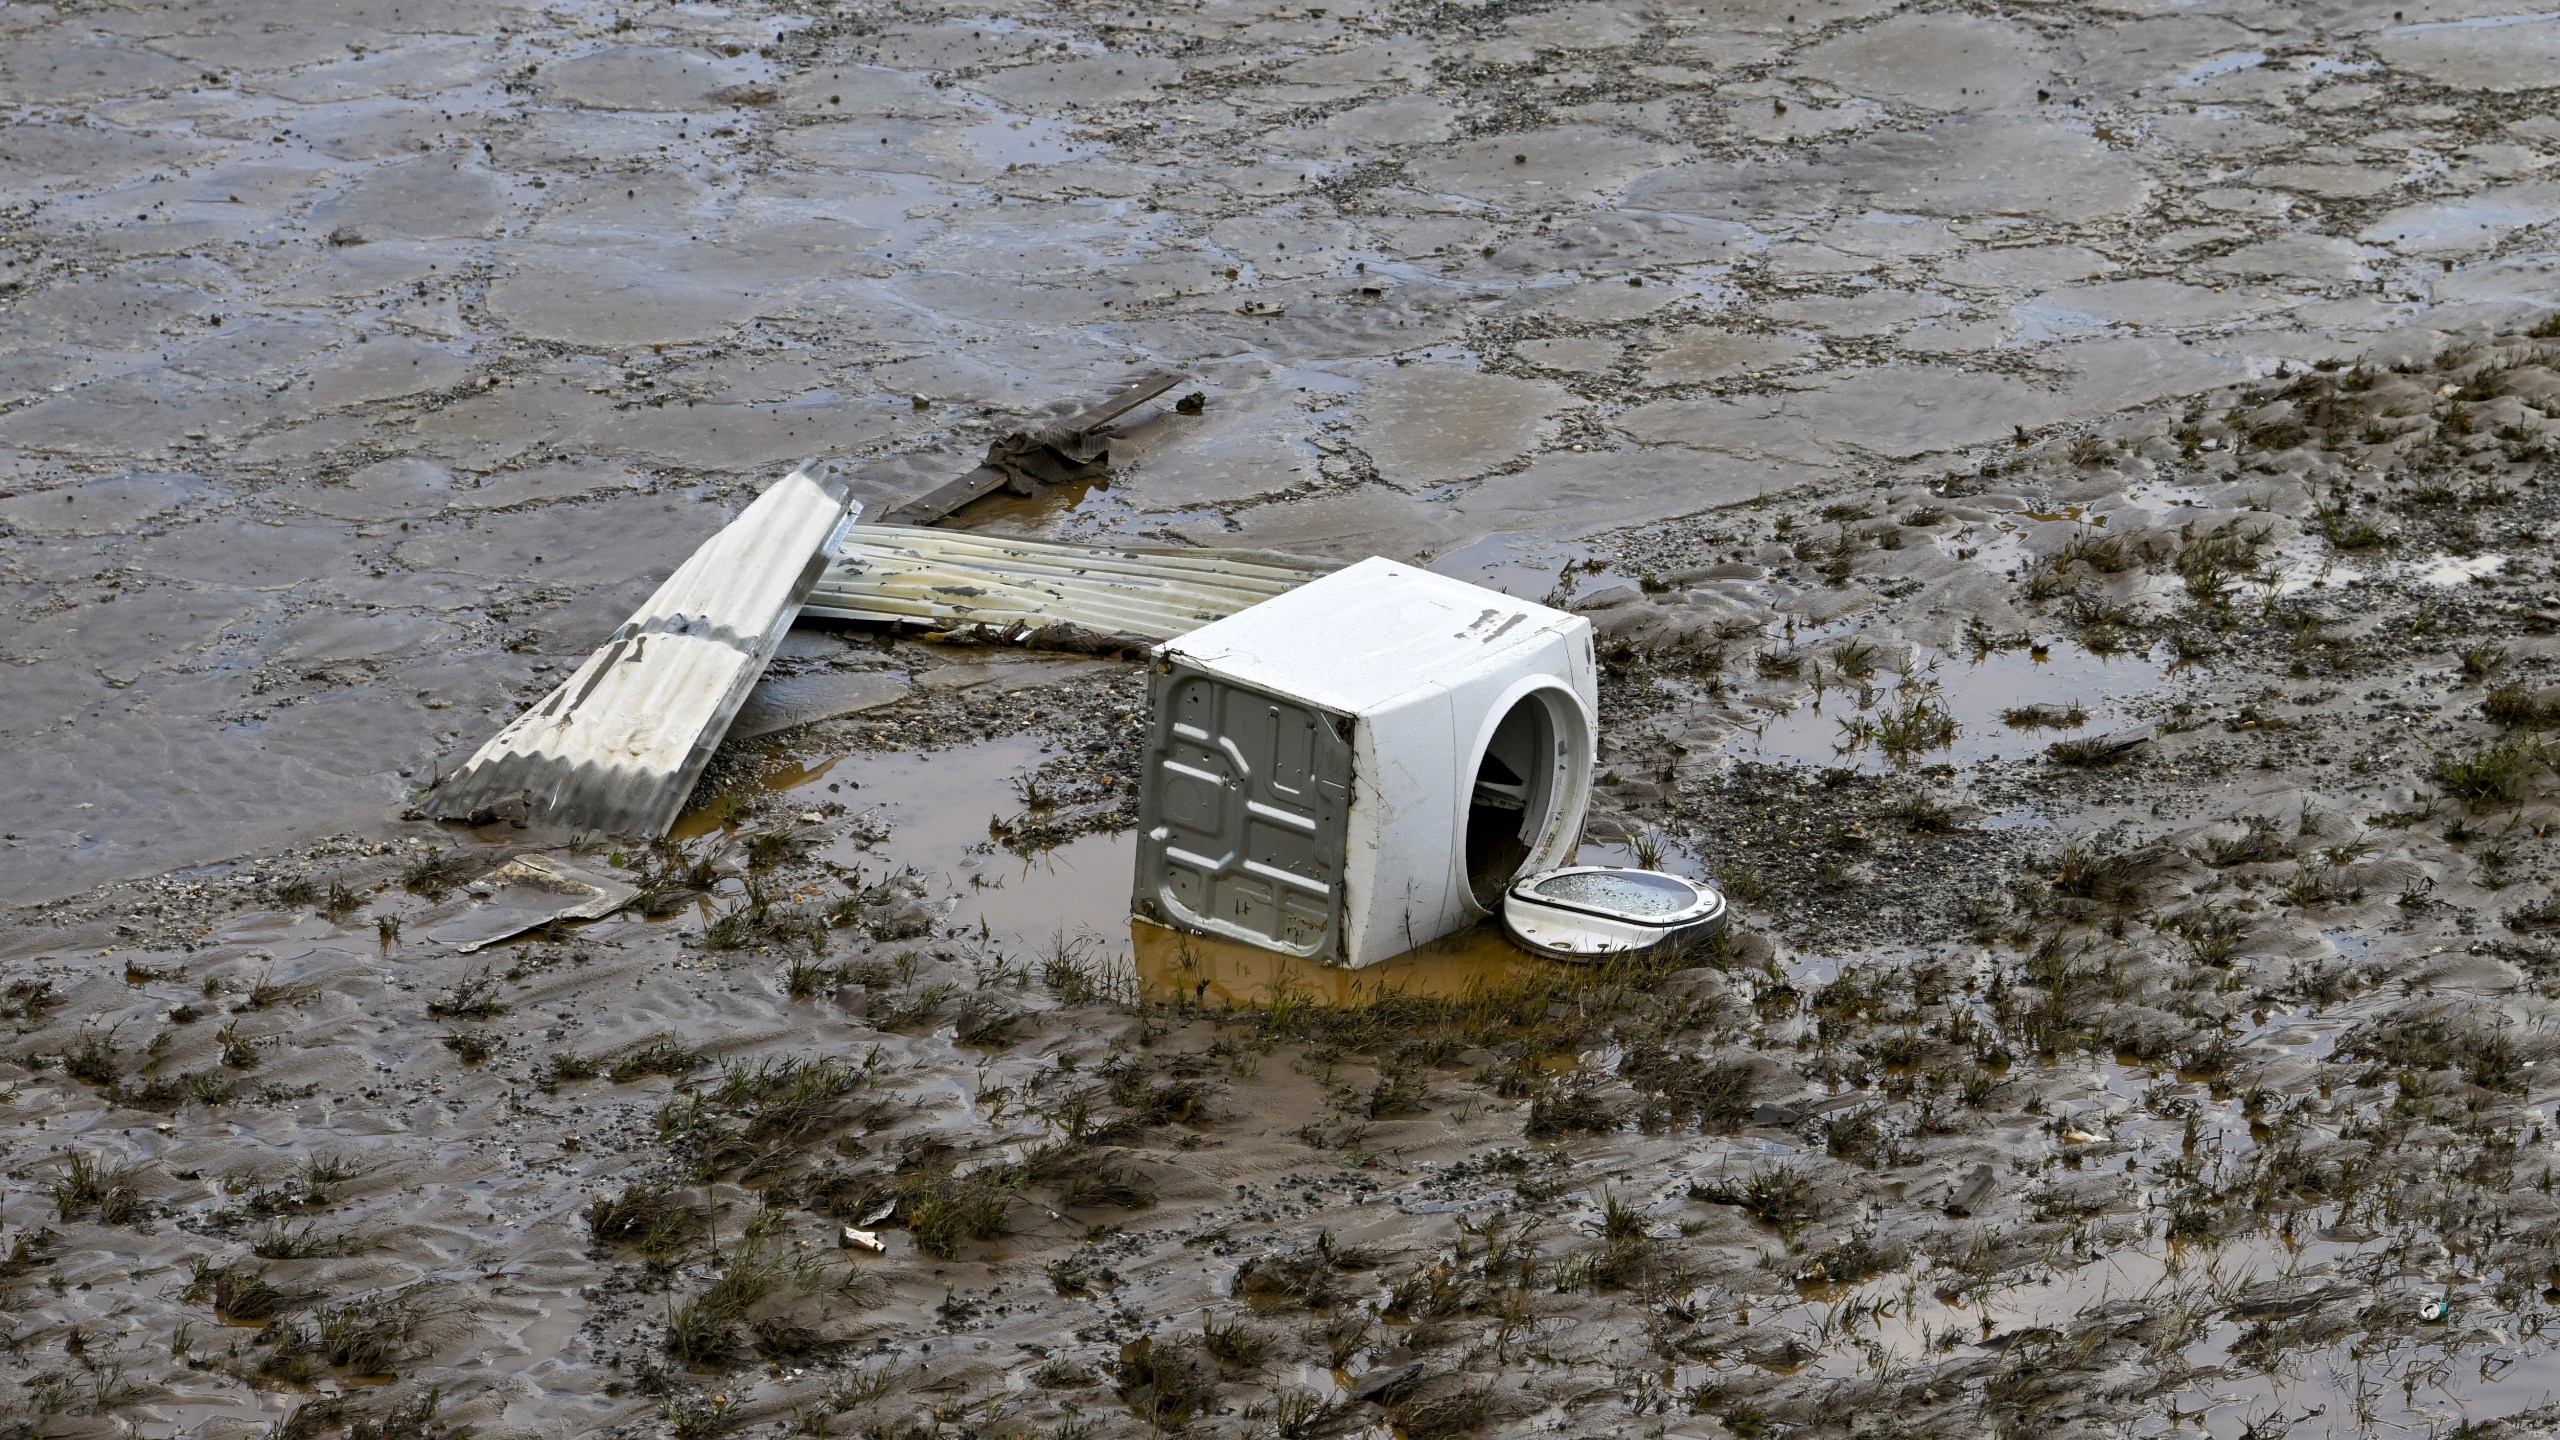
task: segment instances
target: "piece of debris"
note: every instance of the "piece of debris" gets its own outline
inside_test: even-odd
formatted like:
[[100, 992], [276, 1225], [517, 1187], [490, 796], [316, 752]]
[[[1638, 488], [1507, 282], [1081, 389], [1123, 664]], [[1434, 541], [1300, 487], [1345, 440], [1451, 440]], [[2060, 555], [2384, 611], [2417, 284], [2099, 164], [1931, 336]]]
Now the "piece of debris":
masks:
[[914, 689], [906, 673], [895, 670], [847, 670], [829, 669], [788, 676], [769, 674], [757, 685], [729, 727], [730, 740], [744, 740], [894, 704], [908, 697]]
[[1205, 392], [1194, 391], [1178, 400], [1174, 407], [1177, 414], [1187, 416], [1198, 416], [1205, 412]]
[[1137, 649], [1183, 635], [1342, 568], [1335, 562], [1265, 551], [1108, 548], [916, 527], [873, 525], [853, 528], [801, 610], [807, 617], [914, 625], [940, 632], [1091, 653], [1119, 653], [1125, 645], [1095, 640], [1133, 639]]
[[432, 818], [484, 822], [504, 807], [515, 821], [655, 838], [665, 832], [823, 570], [849, 513], [845, 485], [831, 465], [793, 471], [694, 553], [602, 647], [541, 701], [500, 731], [423, 802]]
[[881, 517], [885, 524], [927, 526], [1002, 487], [1018, 495], [1031, 495], [1044, 485], [1097, 480], [1108, 477], [1110, 424], [1178, 383], [1181, 375], [1158, 371], [1136, 380], [1110, 399], [1067, 418], [1042, 427], [1011, 432], [993, 441], [978, 469], [890, 510]]
[[601, 918], [619, 908], [639, 892], [634, 886], [573, 863], [538, 854], [517, 856], [469, 885], [470, 899], [425, 916], [424, 933], [429, 940], [468, 953], [550, 922]]
[[2145, 725], [2108, 734], [2060, 741], [2046, 748], [2047, 757], [2057, 763], [2083, 767], [2095, 767], [2117, 764], [2142, 746], [2151, 743], [2156, 733], [2153, 727]]
[[[1704, 939], [1725, 927], [1729, 911], [1724, 897], [1711, 887], [1674, 875], [1651, 870], [1598, 866], [1572, 866], [1522, 877], [1503, 897], [1499, 915], [1505, 936], [1530, 952], [1558, 960], [1591, 961], [1613, 956], [1648, 952], [1664, 946]], [[1523, 804], [1527, 787], [1478, 781], [1477, 800], [1504, 809]]]
[[857, 1249], [876, 1254], [884, 1254], [887, 1248], [885, 1243], [876, 1232], [845, 1224], [840, 1231], [839, 1242], [841, 1248]]
[[1412, 949], [1490, 914], [1516, 876], [1561, 865], [1576, 852], [1595, 768], [1596, 677], [1590, 620], [1383, 558], [1368, 559], [1165, 644], [1151, 676], [1151, 728], [1142, 764], [1133, 912], [1139, 919], [1355, 969]]
[[1238, 308], [1238, 313], [1249, 317], [1275, 317], [1285, 314], [1285, 306], [1279, 303], [1265, 300], [1248, 301]]
[[1997, 1192], [1997, 1170], [1992, 1164], [1982, 1163], [1976, 1165], [1952, 1190], [1942, 1207], [1950, 1217], [1967, 1218], [1977, 1213], [1995, 1197]]
[[1383, 1404], [1398, 1391], [1414, 1382], [1421, 1374], [1423, 1366], [1421, 1361], [1409, 1361], [1373, 1370], [1353, 1381], [1348, 1392], [1348, 1398], [1354, 1402]]

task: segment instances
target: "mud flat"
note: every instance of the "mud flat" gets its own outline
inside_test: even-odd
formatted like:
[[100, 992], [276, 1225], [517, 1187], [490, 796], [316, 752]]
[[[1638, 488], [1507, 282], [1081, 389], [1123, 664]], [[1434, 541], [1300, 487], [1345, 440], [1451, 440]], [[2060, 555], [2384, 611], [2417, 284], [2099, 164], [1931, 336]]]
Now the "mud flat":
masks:
[[[2554, 1038], [2560, 347], [2549, 16], [2471, 8], [1380, 7], [970, 11], [497, 5], [299, 8], [0, 7], [0, 579], [13, 615], [1, 701], [1, 1276], [8, 1435], [1210, 1435], [1733, 1434], [2545, 1434], [2560, 1426]], [[1388, 554], [1585, 611], [1602, 633], [1606, 775], [1586, 852], [1716, 876], [1745, 921], [1719, 948], [1610, 972], [1537, 967], [1477, 933], [1360, 977], [1290, 974], [1124, 921], [1140, 678], [1130, 666], [803, 627], [664, 847], [403, 820], [406, 799], [544, 689], [761, 484], [813, 453], [868, 461], [869, 498], [899, 498], [964, 471], [991, 437], [1156, 366], [1194, 376], [1208, 407], [1135, 425], [1110, 486], [991, 503], [968, 523], [1023, 533]], [[464, 955], [478, 885], [527, 850], [637, 886], [630, 908]]]

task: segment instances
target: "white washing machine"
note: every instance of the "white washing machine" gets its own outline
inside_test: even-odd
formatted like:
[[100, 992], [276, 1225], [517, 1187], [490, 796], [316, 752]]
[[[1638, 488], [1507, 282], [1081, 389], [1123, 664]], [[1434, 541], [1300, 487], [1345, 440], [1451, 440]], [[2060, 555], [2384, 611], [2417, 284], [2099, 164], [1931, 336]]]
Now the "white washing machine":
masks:
[[1514, 878], [1570, 864], [1577, 853], [1596, 757], [1596, 673], [1590, 624], [1583, 618], [1385, 559], [1366, 560], [1160, 646], [1151, 674], [1151, 724], [1142, 776], [1133, 912], [1145, 920], [1351, 968], [1370, 965], [1493, 914]]

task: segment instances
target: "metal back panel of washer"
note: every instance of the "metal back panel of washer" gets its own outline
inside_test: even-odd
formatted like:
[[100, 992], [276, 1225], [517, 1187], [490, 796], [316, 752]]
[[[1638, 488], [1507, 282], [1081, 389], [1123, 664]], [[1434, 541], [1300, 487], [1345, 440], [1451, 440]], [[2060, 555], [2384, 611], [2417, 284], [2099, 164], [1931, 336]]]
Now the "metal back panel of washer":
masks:
[[1353, 783], [1352, 719], [1299, 700], [1263, 692], [1177, 663], [1159, 662], [1150, 679], [1152, 725], [1142, 771], [1133, 911], [1143, 917], [1307, 958], [1332, 961], [1340, 953], [1347, 830]]

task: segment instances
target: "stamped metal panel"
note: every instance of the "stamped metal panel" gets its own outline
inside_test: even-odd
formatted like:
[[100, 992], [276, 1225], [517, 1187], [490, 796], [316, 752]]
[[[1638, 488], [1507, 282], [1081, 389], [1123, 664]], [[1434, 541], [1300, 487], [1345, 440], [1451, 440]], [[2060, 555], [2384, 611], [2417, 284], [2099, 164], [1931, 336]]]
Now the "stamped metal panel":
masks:
[[1152, 725], [1143, 773], [1133, 909], [1140, 917], [1305, 958], [1333, 960], [1339, 955], [1344, 904], [1345, 849], [1353, 782], [1352, 719], [1293, 699], [1258, 691], [1189, 667], [1170, 665], [1151, 676]]

